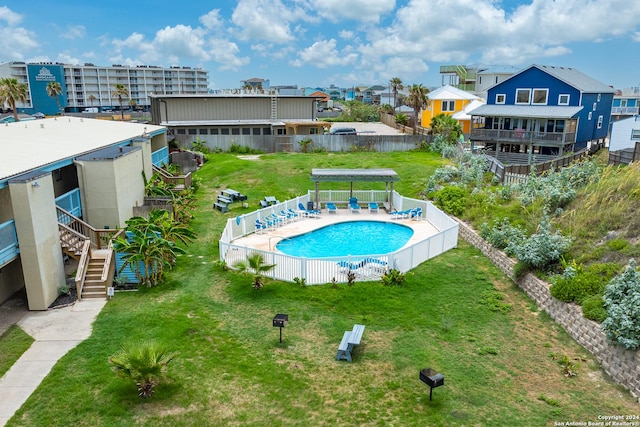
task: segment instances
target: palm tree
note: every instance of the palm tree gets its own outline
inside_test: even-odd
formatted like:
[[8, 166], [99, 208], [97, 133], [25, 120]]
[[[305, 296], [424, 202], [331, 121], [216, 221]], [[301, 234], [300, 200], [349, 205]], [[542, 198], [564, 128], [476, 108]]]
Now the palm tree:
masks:
[[121, 119], [124, 120], [123, 99], [129, 96], [129, 92], [126, 86], [122, 84], [116, 83], [118, 84], [114, 84], [114, 91], [112, 92], [112, 96], [117, 97], [119, 102], [121, 113]]
[[442, 113], [433, 117], [430, 124], [432, 135], [442, 135], [448, 143], [455, 144], [459, 140], [462, 133], [462, 126], [458, 121], [449, 115]]
[[132, 112], [133, 111], [136, 109], [137, 105], [137, 101], [134, 99], [130, 99], [130, 101], [128, 103], [131, 108]]
[[19, 121], [16, 105], [17, 102], [25, 103], [27, 99], [28, 91], [28, 87], [26, 83], [21, 83], [15, 78], [2, 78], [0, 81], [0, 105], [8, 104], [12, 110], [15, 122]]
[[58, 106], [58, 110], [62, 115], [63, 109], [59, 100], [59, 96], [63, 93], [60, 83], [54, 81], [47, 84], [46, 89], [48, 96], [54, 98]]
[[263, 287], [262, 277], [260, 273], [268, 271], [274, 268], [275, 264], [270, 265], [265, 263], [262, 254], [258, 253], [253, 253], [248, 255], [246, 261], [240, 261], [234, 264], [235, 268], [242, 272], [248, 272], [254, 274], [253, 288], [257, 290]]
[[427, 94], [429, 93], [429, 89], [425, 87], [421, 84], [414, 84], [409, 87], [409, 94], [405, 100], [406, 104], [413, 109], [414, 122], [413, 127], [413, 134], [417, 134], [418, 120], [418, 113], [428, 105], [428, 101]]
[[136, 383], [139, 396], [143, 398], [150, 398], [154, 393], [154, 389], [166, 372], [167, 366], [178, 354], [174, 352], [169, 352], [153, 341], [140, 341], [124, 347], [108, 359], [114, 370], [121, 376], [133, 379]]
[[394, 98], [393, 109], [394, 113], [392, 114], [395, 114], [395, 109], [396, 109], [398, 105], [397, 101], [398, 91], [404, 89], [404, 86], [400, 78], [396, 77], [395, 77], [390, 80], [390, 84], [393, 92]]
[[92, 93], [88, 98], [92, 107], [93, 107], [94, 103], [97, 99]]

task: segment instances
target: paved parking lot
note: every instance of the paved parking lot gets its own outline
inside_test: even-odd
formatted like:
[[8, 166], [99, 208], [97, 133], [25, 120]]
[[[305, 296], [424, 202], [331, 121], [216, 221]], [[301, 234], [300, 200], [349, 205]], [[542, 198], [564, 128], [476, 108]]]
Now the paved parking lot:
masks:
[[379, 122], [332, 122], [332, 128], [355, 128], [357, 133], [360, 135], [365, 135], [369, 134], [376, 135], [398, 135], [403, 133], [399, 130]]

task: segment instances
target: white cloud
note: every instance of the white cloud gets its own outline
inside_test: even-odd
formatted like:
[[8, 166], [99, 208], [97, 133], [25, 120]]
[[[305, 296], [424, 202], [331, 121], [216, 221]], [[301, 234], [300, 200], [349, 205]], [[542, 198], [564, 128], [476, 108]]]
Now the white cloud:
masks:
[[311, 65], [321, 69], [337, 66], [343, 66], [353, 64], [358, 58], [358, 54], [354, 52], [348, 47], [339, 52], [336, 46], [337, 44], [335, 39], [317, 41], [312, 45], [302, 50], [299, 54], [299, 58], [291, 62], [293, 66], [299, 67], [303, 65]]
[[60, 38], [67, 39], [71, 40], [84, 37], [86, 34], [86, 28], [82, 25], [68, 25], [64, 30], [60, 31]]
[[297, 39], [293, 32], [303, 34], [306, 29], [302, 26], [296, 26], [295, 32], [291, 30], [291, 24], [299, 21], [306, 22], [320, 22], [308, 5], [304, 0], [294, 0], [287, 2], [280, 0], [239, 0], [237, 5], [232, 14], [232, 20], [234, 24], [241, 28], [240, 36], [241, 40], [263, 40], [274, 43], [288, 43]]
[[637, 42], [640, 42], [640, 32], [635, 32], [632, 37], [633, 40]]
[[354, 38], [355, 34], [353, 31], [345, 30], [343, 30], [338, 33], [341, 38], [345, 40], [350, 40]]
[[223, 18], [221, 18], [219, 9], [214, 9], [199, 18], [199, 21], [208, 29], [216, 29], [221, 28], [224, 24]]
[[14, 12], [5, 6], [0, 7], [0, 22], [4, 21], [7, 25], [0, 25], [0, 51], [5, 59], [10, 60], [24, 60], [24, 54], [30, 50], [39, 47], [39, 43], [36, 41], [37, 37], [35, 33], [24, 28], [15, 26], [22, 22], [22, 16]]
[[316, 2], [315, 6], [321, 16], [332, 21], [339, 21], [344, 19], [348, 19], [366, 22], [379, 22], [382, 15], [392, 12], [395, 8], [395, 0], [323, 0]]
[[157, 32], [153, 42], [154, 49], [159, 50], [164, 54], [173, 55], [178, 58], [182, 58], [195, 59], [205, 61], [210, 59], [205, 46], [204, 32], [199, 28], [194, 29], [189, 26], [178, 25], [174, 27], [167, 27]]
[[248, 57], [239, 57], [239, 47], [234, 43], [224, 39], [213, 39], [208, 43], [211, 45], [210, 54], [216, 62], [220, 64], [219, 69], [222, 70], [238, 71], [242, 66], [249, 64], [250, 60]]
[[15, 26], [19, 24], [22, 20], [22, 15], [14, 12], [6, 6], [2, 6], [0, 9], [0, 21], [4, 21], [10, 26]]

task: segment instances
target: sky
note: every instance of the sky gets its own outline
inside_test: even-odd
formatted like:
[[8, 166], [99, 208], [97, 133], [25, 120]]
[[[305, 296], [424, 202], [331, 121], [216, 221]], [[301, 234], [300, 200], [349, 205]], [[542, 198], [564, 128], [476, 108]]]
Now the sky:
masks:
[[253, 78], [269, 79], [271, 85], [296, 85], [300, 87], [317, 87], [386, 84], [397, 76], [406, 85], [418, 83], [430, 87], [442, 86], [440, 65], [492, 66], [509, 65], [523, 68], [533, 64], [572, 67], [616, 89], [640, 85], [640, 0], [237, 0], [167, 2], [163, 0], [149, 1], [23, 0], [0, 3], [0, 61], [59, 62], [67, 64], [189, 66], [209, 70], [209, 84], [212, 89], [239, 88], [242, 80]]

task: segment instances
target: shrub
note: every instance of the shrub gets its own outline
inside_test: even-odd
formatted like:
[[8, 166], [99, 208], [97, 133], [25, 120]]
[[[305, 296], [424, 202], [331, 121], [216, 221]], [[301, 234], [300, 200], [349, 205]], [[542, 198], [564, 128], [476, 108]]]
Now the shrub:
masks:
[[399, 286], [403, 284], [406, 279], [405, 274], [396, 269], [390, 269], [382, 275], [381, 280], [382, 284], [388, 286]]
[[462, 188], [455, 186], [447, 186], [435, 193], [433, 197], [435, 204], [446, 212], [456, 216], [461, 216], [465, 208], [465, 203], [466, 191]]
[[602, 294], [597, 294], [585, 298], [582, 302], [582, 312], [584, 317], [591, 320], [601, 323], [605, 320], [607, 316], [607, 312], [604, 308], [604, 302]]
[[569, 302], [576, 302], [580, 304], [587, 298], [596, 295], [601, 295], [606, 285], [616, 273], [618, 269], [618, 265], [613, 263], [599, 264], [594, 264], [584, 268], [575, 265], [567, 267], [563, 275], [555, 279], [550, 289], [551, 295], [562, 301]]
[[636, 269], [636, 262], [632, 258], [624, 272], [620, 275], [612, 279], [605, 289], [604, 296], [604, 306], [608, 317], [602, 322], [602, 328], [606, 333], [608, 338], [621, 345], [626, 349], [635, 350], [640, 346], [640, 276]]
[[536, 232], [521, 242], [516, 242], [510, 243], [504, 251], [510, 251], [521, 261], [531, 267], [541, 269], [559, 260], [562, 255], [569, 249], [571, 241], [568, 237], [563, 236], [558, 232], [552, 233], [550, 220], [547, 214], [544, 214]]
[[[524, 230], [520, 227], [515, 227], [511, 225], [509, 219], [505, 217], [501, 219], [494, 219], [493, 226], [489, 226], [486, 222], [482, 224], [480, 230], [480, 236], [493, 246], [500, 249], [504, 249], [510, 246], [512, 247], [525, 239], [525, 235]], [[506, 255], [514, 255], [510, 250]]]

